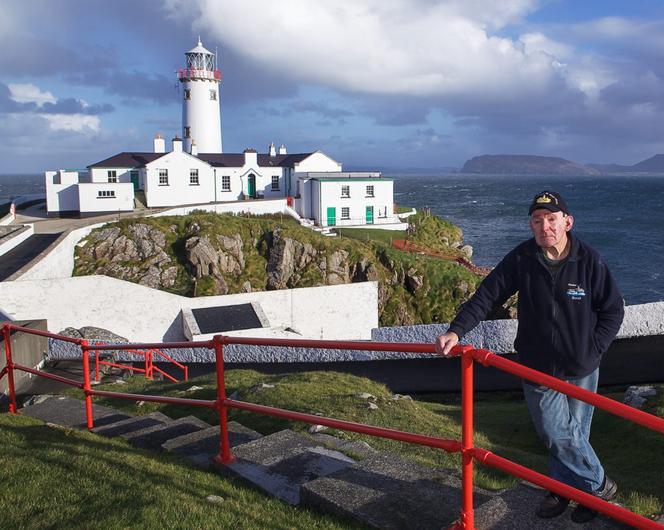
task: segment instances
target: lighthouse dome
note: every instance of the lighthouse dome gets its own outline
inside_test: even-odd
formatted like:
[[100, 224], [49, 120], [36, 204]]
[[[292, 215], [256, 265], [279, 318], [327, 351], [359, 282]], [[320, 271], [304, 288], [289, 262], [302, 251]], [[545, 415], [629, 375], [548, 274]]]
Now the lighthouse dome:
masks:
[[199, 37], [199, 39], [197, 44], [198, 45], [187, 52], [185, 53], [188, 54], [195, 54], [199, 53], [204, 54], [208, 54], [213, 55], [213, 53], [208, 50], [203, 46], [201, 41]]

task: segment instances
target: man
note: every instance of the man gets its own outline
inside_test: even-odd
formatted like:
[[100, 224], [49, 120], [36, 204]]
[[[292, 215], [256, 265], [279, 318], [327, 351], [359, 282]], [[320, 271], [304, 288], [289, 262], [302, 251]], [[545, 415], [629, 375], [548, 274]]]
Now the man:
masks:
[[[522, 364], [593, 392], [597, 389], [599, 365], [603, 354], [609, 347], [620, 327], [624, 315], [623, 300], [615, 282], [600, 255], [571, 232], [574, 220], [561, 196], [553, 191], [543, 191], [534, 198], [529, 210], [530, 226], [534, 238], [522, 243], [510, 252], [483, 281], [476, 292], [451, 323], [447, 332], [436, 339], [436, 350], [444, 356], [498, 304], [503, 304], [513, 293], [518, 292], [518, 328], [515, 346]], [[594, 407], [545, 387], [523, 381], [524, 395], [537, 432], [549, 450], [549, 471], [552, 478], [608, 501], [616, 495], [616, 483], [608, 477], [589, 442], [590, 429]], [[535, 513], [542, 518], [558, 517], [566, 510], [569, 500], [549, 492]], [[572, 520], [581, 523], [591, 520], [597, 513], [579, 504], [572, 512]]]

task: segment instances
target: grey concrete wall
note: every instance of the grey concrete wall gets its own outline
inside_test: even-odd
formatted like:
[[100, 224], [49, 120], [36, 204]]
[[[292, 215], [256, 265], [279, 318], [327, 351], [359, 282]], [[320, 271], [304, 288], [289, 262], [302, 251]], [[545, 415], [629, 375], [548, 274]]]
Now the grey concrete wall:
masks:
[[[19, 364], [33, 368], [39, 366], [46, 356], [47, 348], [47, 339], [44, 337], [33, 335], [19, 331], [13, 331], [11, 337], [11, 343], [12, 359], [15, 364]], [[47, 320], [37, 320], [33, 321], [16, 321], [11, 323], [32, 329], [45, 331], [47, 327]], [[15, 370], [14, 374], [15, 390], [20, 390], [32, 376], [22, 371]], [[4, 340], [0, 340], [0, 371], [6, 366], [5, 345]], [[8, 389], [8, 382], [7, 375], [0, 380], [0, 393], [6, 394]]]
[[[247, 363], [258, 362], [270, 363], [279, 362], [311, 362], [364, 361], [396, 359], [419, 359], [437, 356], [403, 352], [269, 347], [237, 345], [225, 346], [225, 361]], [[625, 320], [618, 334], [619, 339], [664, 335], [664, 302], [627, 306]], [[518, 324], [516, 320], [483, 321], [462, 339], [462, 343], [500, 353], [510, 353], [514, 351], [513, 344]], [[447, 330], [448, 324], [421, 325], [386, 328], [376, 328], [372, 330], [372, 341], [381, 342], [432, 343], [436, 337]], [[212, 350], [191, 348], [167, 352], [175, 359], [182, 362], [214, 362], [214, 354]], [[51, 358], [67, 358], [80, 355], [77, 349], [63, 343], [56, 344], [54, 340], [49, 348]]]

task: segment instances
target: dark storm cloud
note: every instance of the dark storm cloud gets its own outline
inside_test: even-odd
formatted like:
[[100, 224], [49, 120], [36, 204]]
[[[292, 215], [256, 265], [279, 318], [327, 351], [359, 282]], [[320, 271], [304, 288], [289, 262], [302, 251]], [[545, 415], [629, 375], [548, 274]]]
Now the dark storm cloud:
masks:
[[65, 99], [61, 99], [54, 103], [46, 102], [39, 108], [39, 112], [49, 114], [79, 114], [96, 115], [113, 112], [115, 110], [113, 106], [109, 104], [95, 105], [85, 105], [79, 100], [69, 98]]
[[37, 109], [37, 105], [33, 102], [27, 103], [20, 103], [11, 99], [11, 92], [6, 84], [0, 83], [0, 113], [9, 113], [32, 112]]
[[11, 91], [7, 85], [0, 83], [0, 113], [31, 113], [54, 114], [77, 114], [96, 115], [113, 112], [115, 110], [113, 106], [109, 104], [100, 104], [86, 105], [79, 100], [70, 98], [66, 99], [61, 99], [54, 103], [50, 102], [45, 102], [41, 107], [33, 102], [16, 102], [11, 97]]
[[120, 70], [98, 72], [82, 72], [64, 77], [65, 81], [72, 84], [84, 86], [101, 87], [106, 93], [120, 97], [124, 104], [134, 106], [150, 102], [161, 105], [167, 105], [179, 101], [178, 83], [174, 75], [170, 78], [164, 75], [154, 75], [139, 71], [127, 72]]

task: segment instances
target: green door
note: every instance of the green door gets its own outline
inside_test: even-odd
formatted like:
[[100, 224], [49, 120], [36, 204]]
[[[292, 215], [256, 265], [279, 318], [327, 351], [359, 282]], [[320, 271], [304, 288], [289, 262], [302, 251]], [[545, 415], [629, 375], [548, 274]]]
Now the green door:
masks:
[[373, 206], [366, 206], [366, 224], [373, 224], [374, 218], [374, 211]]
[[254, 198], [255, 198], [256, 186], [256, 178], [254, 174], [250, 174], [248, 178], [248, 193], [249, 197]]
[[327, 210], [327, 226], [334, 226], [336, 223], [336, 208], [334, 207], [328, 207]]
[[130, 172], [131, 182], [132, 182], [134, 191], [135, 191], [139, 190], [139, 175], [138, 171], [133, 170]]

